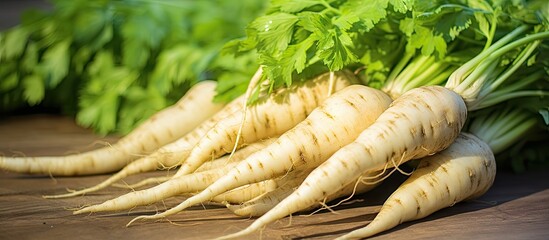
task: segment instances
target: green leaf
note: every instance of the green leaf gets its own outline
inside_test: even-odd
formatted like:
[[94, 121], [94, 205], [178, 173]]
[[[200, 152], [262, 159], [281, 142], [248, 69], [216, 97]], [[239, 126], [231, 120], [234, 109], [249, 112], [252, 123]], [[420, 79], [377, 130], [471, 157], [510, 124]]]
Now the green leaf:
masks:
[[160, 44], [162, 39], [167, 33], [167, 29], [164, 28], [152, 19], [143, 17], [139, 15], [129, 17], [122, 27], [121, 31], [123, 36], [126, 41], [128, 40], [141, 42], [149, 48], [153, 49], [157, 48]]
[[303, 12], [298, 15], [299, 17], [299, 21], [297, 24], [305, 30], [319, 35], [323, 34], [329, 30], [329, 29], [333, 29], [333, 25], [331, 24], [330, 19], [325, 16], [322, 14], [314, 12]]
[[21, 66], [24, 70], [28, 72], [32, 72], [38, 63], [38, 58], [39, 50], [37, 46], [34, 42], [30, 42], [28, 45], [22, 60], [21, 62]]
[[405, 13], [411, 10], [414, 4], [414, 0], [389, 0], [390, 6], [391, 4], [393, 8], [396, 12]]
[[34, 105], [37, 104], [43, 100], [45, 92], [45, 88], [44, 83], [42, 79], [39, 75], [35, 74], [27, 76], [23, 79], [24, 93], [23, 93], [26, 100], [30, 105]]
[[376, 33], [370, 33], [363, 38], [369, 39], [364, 43], [372, 47], [367, 49], [359, 61], [366, 67], [364, 71], [366, 79], [364, 79], [368, 86], [377, 88], [381, 88], [388, 76], [390, 72], [394, 69], [396, 64], [403, 58], [404, 53], [404, 42], [400, 39], [374, 38], [369, 35], [376, 35]]
[[2, 43], [0, 46], [0, 60], [5, 59], [11, 59], [19, 57], [23, 52], [28, 38], [30, 34], [26, 28], [20, 27], [16, 27], [11, 30], [3, 33], [2, 38]]
[[193, 82], [197, 80], [199, 74], [205, 69], [199, 69], [195, 68], [205, 55], [202, 49], [184, 44], [180, 44], [173, 47], [174, 48], [167, 49], [160, 54], [158, 58], [158, 62], [152, 73], [151, 81], [156, 88], [163, 94], [167, 94], [174, 84], [179, 84], [185, 82]]
[[88, 10], [75, 15], [75, 18], [73, 24], [74, 33], [73, 34], [75, 42], [81, 43], [85, 43], [89, 42], [94, 41], [96, 37], [100, 34], [106, 22], [106, 15], [102, 9], [93, 8], [89, 8]]
[[71, 60], [72, 60], [72, 65], [76, 74], [79, 75], [83, 74], [87, 69], [85, 68], [87, 67], [89, 62], [92, 57], [92, 55], [93, 51], [88, 47], [84, 46], [76, 50], [76, 51], [73, 56]]
[[405, 36], [410, 37], [411, 37], [415, 30], [415, 23], [416, 25], [414, 18], [411, 18], [407, 17], [409, 18], [405, 18], [399, 22], [399, 29]]
[[549, 107], [547, 107], [543, 109], [540, 109], [538, 112], [542, 117], [546, 126], [549, 126]]
[[[113, 67], [105, 64], [102, 71], [98, 71], [96, 75], [91, 76], [90, 80], [81, 93], [81, 96], [79, 104], [80, 110], [77, 115], [77, 121], [85, 126], [93, 126], [99, 133], [104, 134], [116, 130], [117, 117], [119, 109], [121, 97], [125, 94], [126, 90], [136, 81], [138, 75], [127, 68], [121, 67]], [[106, 60], [105, 62], [97, 63], [96, 67], [100, 67], [102, 63], [109, 62]], [[104, 53], [104, 59], [109, 59], [107, 53]]]
[[17, 73], [15, 72], [14, 72], [3, 78], [2, 77], [2, 81], [0, 81], [0, 91], [5, 92], [12, 90], [18, 86], [19, 81], [19, 77]]
[[259, 52], [274, 53], [279, 53], [285, 50], [292, 38], [293, 29], [299, 18], [294, 15], [286, 13], [277, 13], [264, 16], [258, 18], [251, 23], [250, 26], [257, 31], [258, 43], [260, 44], [258, 50]]
[[[220, 102], [228, 102], [241, 95], [245, 92], [250, 81], [255, 72], [259, 68], [259, 64], [257, 61], [257, 55], [253, 52], [248, 52], [236, 57], [233, 55], [221, 55], [216, 58], [212, 64], [210, 71], [219, 71], [220, 73], [217, 79], [218, 84], [216, 90], [216, 95], [213, 101]], [[231, 71], [226, 71], [227, 69], [231, 69]]]
[[442, 34], [434, 35], [435, 33], [429, 29], [425, 27], [419, 26], [415, 26], [415, 33], [411, 37], [409, 41], [409, 46], [413, 49], [421, 49], [421, 53], [424, 55], [428, 55], [435, 54], [440, 58], [446, 55], [447, 49], [447, 45]]
[[303, 11], [303, 10], [311, 7], [317, 5], [322, 5], [324, 1], [320, 0], [309, 0], [293, 1], [281, 0], [283, 1], [278, 0], [278, 1], [274, 0], [276, 1], [272, 1], [272, 8], [277, 8], [281, 10], [279, 11], [290, 13], [295, 13]]
[[492, 37], [490, 33], [490, 24], [485, 14], [479, 12], [475, 12], [474, 15], [475, 20], [478, 26], [478, 29], [481, 34], [485, 37], [487, 38], [491, 38]]
[[216, 91], [217, 93], [213, 101], [220, 102], [228, 102], [231, 100], [236, 98], [241, 95], [246, 91], [250, 78], [249, 74], [244, 73], [240, 72], [228, 72], [221, 75], [218, 80], [218, 84], [216, 87]]
[[88, 127], [94, 126], [98, 133], [105, 134], [112, 131], [116, 128], [117, 112], [119, 100], [115, 92], [107, 92], [100, 98], [87, 97], [86, 94], [82, 96], [80, 104], [82, 109], [77, 113], [76, 118], [77, 122], [82, 125]]
[[356, 23], [359, 24], [363, 31], [368, 31], [374, 27], [380, 20], [386, 17], [387, 13], [388, 0], [350, 0], [341, 6], [341, 14], [334, 22], [335, 25], [339, 26], [342, 30], [346, 30], [352, 25]]
[[[160, 102], [167, 103], [180, 98], [189, 86], [202, 79], [209, 78], [214, 79], [228, 71], [237, 71], [244, 76], [251, 76], [258, 66], [256, 56], [249, 62], [237, 61], [221, 66], [214, 64], [222, 46], [227, 40], [243, 37], [246, 25], [257, 16], [263, 13], [267, 0], [243, 0], [236, 3], [229, 1], [161, 1], [55, 0], [51, 11], [25, 13], [23, 23], [15, 28], [0, 33], [0, 87], [7, 91], [0, 94], [0, 113], [25, 105], [23, 79], [30, 74], [38, 74], [43, 81], [48, 104], [57, 105], [65, 109], [67, 99], [77, 101], [81, 111], [86, 111], [81, 116], [92, 127], [103, 132], [114, 129], [124, 130], [137, 121], [139, 112], [144, 117], [156, 110]], [[249, 37], [235, 45], [241, 56], [254, 52], [258, 41], [255, 29], [249, 28]], [[143, 89], [142, 98], [127, 99], [124, 92], [128, 88]], [[120, 120], [122, 112], [128, 116], [128, 120]], [[33, 95], [30, 99], [39, 99]]]
[[93, 76], [95, 75], [99, 75], [103, 72], [107, 72], [114, 68], [114, 57], [112, 53], [112, 52], [105, 50], [104, 51], [100, 51], [95, 55], [93, 60], [90, 65], [89, 64], [88, 71], [89, 75]]
[[167, 106], [165, 97], [153, 88], [145, 88], [133, 85], [124, 92], [122, 100], [120, 104], [118, 117], [117, 130], [122, 133], [127, 133], [133, 129], [136, 124], [138, 125], [144, 121], [150, 116]]
[[100, 50], [104, 49], [107, 44], [112, 41], [113, 41], [114, 30], [112, 25], [106, 25], [101, 31], [97, 37], [92, 41], [85, 44], [85, 46], [94, 52], [100, 51]]
[[132, 40], [127, 40], [122, 47], [123, 52], [122, 56], [123, 60], [123, 65], [127, 66], [133, 69], [140, 69], [144, 68], [149, 58], [150, 54], [147, 47], [141, 42]]
[[352, 49], [353, 45], [351, 38], [346, 32], [340, 31], [335, 30], [331, 30], [327, 32], [324, 38], [319, 40], [317, 46], [318, 50], [317, 55], [331, 71], [336, 71], [341, 70], [345, 66], [354, 63], [358, 62], [358, 57], [354, 54]]
[[[474, 17], [475, 10], [467, 8], [461, 6], [449, 5], [443, 5], [434, 12], [432, 13], [425, 13], [416, 17], [421, 20], [434, 23], [434, 31], [443, 34], [447, 41], [453, 40], [462, 31], [468, 28], [471, 24]], [[425, 18], [429, 18], [427, 15], [433, 16], [432, 19], [422, 19]]]
[[69, 47], [71, 42], [69, 38], [51, 47], [45, 52], [42, 60], [40, 64], [40, 68], [44, 78], [45, 78], [47, 87], [50, 88], [57, 86], [62, 79], [65, 78], [68, 73], [69, 69], [70, 58]]

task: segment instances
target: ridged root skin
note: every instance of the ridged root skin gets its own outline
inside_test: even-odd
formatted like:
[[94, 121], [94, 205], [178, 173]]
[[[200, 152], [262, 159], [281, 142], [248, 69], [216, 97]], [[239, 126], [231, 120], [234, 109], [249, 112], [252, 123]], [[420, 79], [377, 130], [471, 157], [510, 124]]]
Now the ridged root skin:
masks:
[[423, 218], [443, 208], [449, 207], [461, 201], [477, 198], [486, 192], [493, 184], [496, 173], [496, 164], [494, 156], [489, 146], [481, 140], [470, 134], [462, 133], [449, 148], [435, 155], [424, 158], [410, 177], [386, 200], [377, 216], [365, 227], [342, 236], [337, 239], [360, 239], [369, 237], [392, 228], [404, 222]]
[[364, 129], [370, 125], [389, 106], [391, 99], [384, 92], [361, 85], [352, 85], [335, 93], [316, 109], [303, 121], [290, 130], [283, 134], [272, 144], [247, 158], [226, 175], [215, 182], [203, 191], [181, 203], [177, 206], [159, 214], [148, 216], [141, 216], [132, 220], [129, 224], [141, 219], [156, 219], [165, 217], [183, 210], [188, 207], [208, 201], [218, 195], [241, 186], [281, 176], [292, 170], [309, 168], [317, 166], [324, 161], [337, 150], [349, 143]]
[[225, 236], [229, 238], [239, 237], [256, 231], [270, 223], [296, 212], [309, 207], [322, 200], [355, 180], [363, 173], [369, 171], [378, 171], [388, 168], [397, 166], [410, 160], [432, 155], [447, 148], [458, 137], [467, 117], [467, 109], [463, 99], [456, 93], [441, 86], [428, 86], [414, 89], [407, 92], [393, 102], [386, 111], [381, 114], [373, 124], [361, 133], [355, 141], [338, 150], [327, 160], [309, 174], [301, 186], [279, 204], [254, 222], [247, 228], [237, 233]]
[[108, 173], [119, 170], [132, 161], [142, 156], [150, 153], [163, 146], [180, 138], [220, 110], [223, 105], [212, 102], [216, 85], [215, 81], [202, 81], [189, 90], [177, 103], [155, 114], [127, 135], [114, 144], [90, 151], [81, 153], [63, 156], [19, 157], [10, 157], [0, 156], [0, 168], [8, 171], [29, 174], [42, 174], [54, 176], [72, 176]]

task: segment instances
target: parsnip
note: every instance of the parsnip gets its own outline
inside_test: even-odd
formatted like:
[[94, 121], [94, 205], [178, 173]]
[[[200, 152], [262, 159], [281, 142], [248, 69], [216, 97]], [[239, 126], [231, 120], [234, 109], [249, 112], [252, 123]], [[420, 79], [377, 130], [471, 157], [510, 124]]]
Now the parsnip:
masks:
[[237, 151], [229, 162], [228, 156], [214, 160], [226, 163], [221, 166], [214, 168], [179, 177], [171, 178], [170, 180], [148, 189], [131, 192], [100, 204], [89, 206], [74, 212], [76, 214], [91, 212], [114, 211], [118, 211], [132, 208], [157, 202], [179, 194], [188, 193], [193, 193], [204, 189], [217, 179], [218, 179], [232, 169], [239, 161], [256, 152], [262, 149], [274, 140], [270, 140], [260, 141], [245, 147]]
[[420, 158], [434, 154], [448, 147], [459, 134], [467, 115], [467, 110], [465, 104], [459, 95], [454, 92], [443, 87], [435, 86], [417, 88], [407, 92], [393, 102], [389, 108], [379, 116], [375, 122], [358, 136], [355, 141], [343, 147], [336, 152], [327, 160], [309, 174], [300, 187], [271, 210], [255, 221], [247, 228], [237, 233], [226, 236], [233, 237], [249, 234], [272, 222], [298, 211], [305, 209], [324, 199], [357, 179], [365, 171], [379, 171], [389, 167], [395, 167], [409, 160]]
[[27, 174], [46, 174], [56, 176], [67, 176], [97, 174], [117, 171], [140, 156], [146, 155], [168, 143], [173, 142], [192, 130], [201, 123], [221, 109], [223, 105], [212, 102], [215, 92], [216, 83], [212, 81], [202, 81], [190, 89], [176, 104], [161, 111], [151, 117], [129, 134], [121, 139], [115, 144], [87, 152], [63, 156], [23, 157], [10, 157], [0, 156], [0, 169]]
[[[151, 171], [158, 169], [174, 168], [179, 164], [181, 160], [187, 157], [192, 148], [203, 136], [210, 129], [219, 121], [233, 114], [241, 109], [241, 105], [245, 99], [241, 97], [234, 100], [228, 104], [222, 109], [210, 118], [201, 124], [183, 137], [160, 148], [151, 154], [131, 162], [122, 169], [104, 181], [92, 187], [57, 195], [52, 195], [44, 196], [44, 198], [60, 198], [71, 197], [93, 192], [106, 188], [117, 181], [131, 175]], [[132, 189], [137, 188], [132, 185]]]
[[267, 180], [242, 186], [216, 196], [210, 201], [217, 203], [227, 206], [233, 204], [241, 204], [251, 200], [266, 193], [273, 191], [279, 187], [274, 179]]
[[368, 237], [389, 229], [401, 223], [425, 217], [440, 209], [452, 206], [457, 203], [469, 199], [473, 199], [485, 193], [492, 186], [496, 173], [496, 164], [494, 156], [489, 146], [481, 140], [471, 134], [462, 133], [449, 148], [432, 156], [422, 159], [418, 167], [408, 179], [386, 200], [377, 216], [365, 227], [339, 237], [338, 239], [360, 239]]
[[[303, 172], [293, 173], [283, 177], [281, 180], [273, 180], [277, 188], [271, 191], [269, 191], [255, 198], [243, 203], [236, 202], [236, 204], [229, 202], [226, 203], [226, 207], [231, 211], [237, 215], [251, 217], [258, 217], [264, 214], [274, 207], [293, 192], [303, 181], [311, 170]], [[378, 172], [373, 173], [366, 173], [354, 182], [349, 184], [338, 191], [326, 197], [322, 202], [318, 202], [300, 211], [307, 211], [321, 207], [329, 207], [326, 204], [339, 198], [349, 198], [354, 195], [364, 193], [371, 190], [380, 184], [382, 179], [385, 175]]]
[[202, 192], [188, 199], [176, 207], [154, 216], [143, 216], [135, 218], [132, 222], [138, 219], [153, 219], [167, 216], [178, 212], [192, 205], [207, 201], [220, 194], [240, 186], [269, 179], [283, 175], [292, 169], [301, 168], [310, 168], [319, 164], [343, 146], [353, 141], [360, 132], [374, 122], [390, 103], [391, 99], [384, 92], [361, 85], [353, 85], [335, 93], [316, 109], [302, 122], [278, 138], [276, 142], [247, 158], [226, 175], [215, 182]]
[[[242, 145], [255, 142], [255, 141], [279, 135], [287, 131], [302, 121], [318, 106], [326, 99], [333, 90], [337, 91], [347, 86], [356, 81], [353, 76], [345, 72], [339, 72], [333, 80], [336, 82], [331, 83], [328, 74], [324, 74], [302, 84], [285, 89], [281, 92], [271, 95], [266, 99], [246, 108], [248, 118], [242, 123], [242, 116], [245, 112], [238, 112], [220, 121], [209, 131], [205, 135], [193, 148], [188, 157], [181, 165], [174, 177], [185, 175], [193, 172], [202, 164], [213, 157], [216, 158], [230, 152], [233, 148], [235, 144]], [[240, 141], [236, 144], [236, 139], [240, 126], [242, 126], [242, 131], [240, 135]], [[332, 84], [333, 89], [329, 88]]]

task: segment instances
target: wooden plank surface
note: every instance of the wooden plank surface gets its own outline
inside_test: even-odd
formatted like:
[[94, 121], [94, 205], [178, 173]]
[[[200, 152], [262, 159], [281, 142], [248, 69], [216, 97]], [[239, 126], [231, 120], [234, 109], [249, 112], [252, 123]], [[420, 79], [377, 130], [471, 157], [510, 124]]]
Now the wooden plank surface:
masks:
[[[92, 185], [108, 177], [108, 175], [54, 178], [47, 176], [30, 176], [0, 171], [0, 239], [207, 239], [234, 232], [248, 225], [254, 220], [235, 216], [223, 207], [213, 206], [198, 206], [161, 221], [143, 221], [126, 228], [125, 224], [137, 215], [155, 213], [180, 202], [183, 198], [173, 198], [158, 204], [123, 212], [74, 215], [70, 210], [84, 205], [93, 204], [118, 196], [129, 190], [111, 188], [81, 197], [53, 200], [42, 199], [41, 195], [65, 192], [66, 188], [75, 189]], [[549, 239], [549, 172], [543, 171], [520, 175], [499, 171], [494, 185], [488, 193], [475, 201], [457, 204], [434, 214], [423, 220], [406, 223], [388, 232], [375, 236], [376, 239]], [[21, 154], [30, 156], [47, 155], [57, 155], [89, 150], [106, 142], [114, 142], [116, 137], [102, 138], [93, 135], [90, 131], [78, 127], [69, 119], [57, 116], [40, 115], [15, 117], [0, 121], [0, 154], [11, 156]], [[265, 230], [245, 239], [332, 239], [342, 234], [366, 225], [375, 215], [383, 201], [405, 177], [395, 174], [386, 182], [370, 193], [359, 195], [352, 200], [334, 208], [335, 213], [324, 211], [310, 215], [296, 215], [291, 218], [286, 218], [268, 226]], [[160, 175], [164, 172], [156, 172], [127, 178], [127, 182], [134, 182], [145, 177]]]

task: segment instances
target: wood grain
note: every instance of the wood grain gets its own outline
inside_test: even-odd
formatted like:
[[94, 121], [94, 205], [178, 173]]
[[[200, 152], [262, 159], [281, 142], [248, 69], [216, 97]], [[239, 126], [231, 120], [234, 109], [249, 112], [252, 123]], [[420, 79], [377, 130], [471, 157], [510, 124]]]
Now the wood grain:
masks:
[[[108, 175], [54, 178], [47, 176], [31, 176], [4, 172], [0, 172], [0, 239], [206, 239], [237, 231], [248, 225], [254, 220], [235, 216], [223, 207], [215, 206], [196, 206], [167, 220], [140, 222], [128, 228], [124, 225], [134, 217], [143, 214], [152, 214], [180, 202], [183, 198], [172, 198], [164, 202], [123, 212], [82, 215], [73, 215], [70, 209], [100, 202], [124, 194], [129, 190], [111, 188], [81, 197], [55, 200], [42, 199], [41, 195], [65, 192], [67, 188], [74, 189], [92, 185], [106, 179]], [[475, 201], [457, 204], [434, 214], [423, 220], [406, 223], [372, 239], [549, 239], [549, 172], [543, 171], [519, 175], [500, 171], [494, 185], [488, 193]], [[47, 115], [33, 115], [9, 118], [0, 122], [0, 154], [9, 155], [23, 154], [31, 156], [46, 155], [57, 155], [89, 150], [101, 146], [106, 142], [116, 142], [116, 137], [100, 138], [88, 130], [78, 127], [69, 118]], [[405, 178], [400, 175], [395, 175], [372, 192], [357, 196], [352, 200], [334, 208], [335, 212], [322, 211], [313, 215], [302, 214], [287, 218], [270, 225], [260, 233], [247, 237], [247, 239], [330, 239], [366, 225], [376, 214], [384, 200]], [[160, 175], [164, 172], [155, 172], [127, 178], [126, 182], [134, 182], [145, 177]]]

